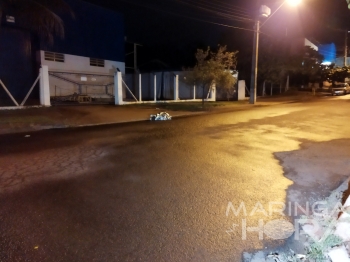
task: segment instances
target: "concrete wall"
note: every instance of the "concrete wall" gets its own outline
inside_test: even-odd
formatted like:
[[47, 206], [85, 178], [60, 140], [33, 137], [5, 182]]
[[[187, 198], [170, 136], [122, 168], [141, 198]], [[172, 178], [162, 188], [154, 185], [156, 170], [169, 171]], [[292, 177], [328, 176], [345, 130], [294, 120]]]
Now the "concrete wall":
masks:
[[304, 41], [304, 46], [308, 46], [315, 50], [316, 51], [318, 51], [318, 47], [309, 40], [305, 38]]
[[123, 73], [125, 73], [125, 62], [120, 62], [105, 60], [105, 66], [103, 67], [90, 66], [90, 57], [86, 57], [67, 54], [64, 54], [65, 60], [64, 62], [59, 62], [49, 61], [45, 60], [44, 53], [46, 51], [40, 50], [37, 55], [38, 62], [42, 65], [46, 65], [49, 67], [49, 71], [73, 72], [80, 73], [87, 73], [106, 74], [113, 75], [117, 68]]
[[90, 66], [90, 58], [66, 54], [64, 56], [66, 61], [62, 62], [48, 61], [44, 59], [44, 51], [40, 50], [37, 55], [38, 62], [42, 65], [48, 66], [50, 73], [56, 76], [50, 75], [49, 79], [50, 89], [50, 97], [59, 96], [66, 96], [74, 93], [83, 94], [88, 94], [94, 97], [103, 98], [113, 94], [114, 73], [119, 69], [121, 72], [125, 72], [125, 66], [124, 62], [120, 62], [105, 60], [105, 67], [100, 67]]
[[[339, 67], [343, 67], [344, 65], [344, 57], [337, 57], [335, 60], [335, 66]], [[347, 65], [350, 65], [350, 57], [347, 57]]]

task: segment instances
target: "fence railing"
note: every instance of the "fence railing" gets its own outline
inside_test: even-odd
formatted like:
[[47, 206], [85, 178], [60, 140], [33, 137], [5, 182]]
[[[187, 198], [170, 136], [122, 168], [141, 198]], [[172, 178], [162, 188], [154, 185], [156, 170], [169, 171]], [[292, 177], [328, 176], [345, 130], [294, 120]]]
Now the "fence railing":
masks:
[[[203, 96], [203, 91], [194, 85], [189, 85], [183, 81], [184, 77], [184, 72], [158, 72], [143, 74], [122, 74], [117, 71], [115, 78], [115, 89], [116, 99], [115, 103], [119, 105], [123, 104], [138, 103], [176, 102], [197, 101], [201, 101]], [[208, 91], [210, 92], [204, 94], [205, 100], [212, 101], [216, 101], [215, 85]], [[120, 82], [118, 78], [121, 78]]]
[[21, 103], [19, 104], [8, 89], [2, 81], [0, 78], [0, 84], [4, 90], [13, 102], [17, 108], [18, 107], [24, 106], [28, 98], [41, 77], [41, 71], [38, 76], [29, 90]]

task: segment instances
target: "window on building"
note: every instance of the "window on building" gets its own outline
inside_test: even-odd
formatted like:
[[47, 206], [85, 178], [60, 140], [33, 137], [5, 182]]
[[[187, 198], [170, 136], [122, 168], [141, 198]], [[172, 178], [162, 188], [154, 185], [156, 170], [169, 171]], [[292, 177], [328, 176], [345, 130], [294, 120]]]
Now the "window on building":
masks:
[[102, 59], [90, 58], [90, 66], [104, 67], [105, 65], [105, 60]]
[[64, 62], [64, 54], [49, 52], [45, 52], [45, 60], [59, 62]]

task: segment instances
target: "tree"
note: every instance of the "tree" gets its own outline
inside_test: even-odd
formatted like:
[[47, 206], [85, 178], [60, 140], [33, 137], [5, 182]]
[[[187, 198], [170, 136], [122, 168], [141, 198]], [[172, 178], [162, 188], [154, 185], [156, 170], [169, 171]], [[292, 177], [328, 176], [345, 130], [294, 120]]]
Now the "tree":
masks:
[[319, 81], [322, 68], [321, 64], [323, 57], [315, 50], [308, 46], [300, 48], [291, 52], [291, 49], [287, 42], [279, 41], [281, 42], [273, 41], [266, 42], [262, 42], [261, 49], [261, 54], [259, 60], [259, 67], [258, 71], [260, 79], [275, 84], [279, 83], [281, 87], [283, 82], [287, 77], [289, 75], [296, 75], [312, 83]]
[[266, 82], [271, 83], [271, 89], [273, 84], [279, 84], [281, 89], [283, 82], [293, 69], [293, 60], [289, 53], [289, 47], [285, 39], [278, 41], [275, 39], [262, 39], [261, 43], [258, 66], [258, 79], [264, 83], [263, 85], [264, 87]]
[[53, 43], [54, 35], [56, 35], [62, 38], [64, 37], [64, 24], [58, 13], [62, 13], [67, 12], [74, 18], [74, 14], [68, 5], [64, 0], [0, 0], [0, 22], [3, 15], [7, 15], [14, 16], [16, 20], [16, 24], [21, 27], [28, 29], [35, 32], [43, 39], [49, 42], [49, 43]]
[[304, 55], [300, 58], [302, 59], [301, 67], [299, 67], [299, 71], [300, 71], [302, 75], [308, 77], [310, 83], [315, 84], [313, 83], [320, 82], [321, 77], [322, 65], [321, 65], [323, 58], [323, 56], [321, 55], [315, 50], [310, 47], [306, 46]]
[[334, 84], [337, 82], [344, 82], [345, 80], [345, 78], [349, 78], [350, 76], [350, 66], [342, 67], [335, 67], [334, 64], [326, 68], [323, 68], [322, 73], [322, 80], [327, 80], [333, 83]]
[[215, 84], [217, 88], [221, 88], [227, 90], [231, 89], [235, 85], [236, 79], [232, 75], [231, 70], [235, 70], [237, 63], [237, 55], [238, 51], [232, 52], [226, 51], [226, 46], [220, 46], [219, 44], [217, 52], [212, 52], [209, 47], [205, 50], [201, 49], [197, 49], [195, 56], [196, 60], [196, 65], [192, 68], [185, 69], [185, 81], [189, 84], [195, 84], [202, 88], [202, 104], [204, 107], [204, 102], [206, 95]]

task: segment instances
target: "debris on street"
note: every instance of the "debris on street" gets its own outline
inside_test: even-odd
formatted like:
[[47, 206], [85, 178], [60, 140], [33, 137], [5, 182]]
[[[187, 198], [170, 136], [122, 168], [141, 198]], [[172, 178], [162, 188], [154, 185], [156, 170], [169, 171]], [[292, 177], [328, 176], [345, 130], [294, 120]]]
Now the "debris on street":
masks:
[[154, 120], [171, 120], [172, 117], [167, 113], [166, 112], [162, 112], [160, 113], [159, 113], [155, 115], [150, 115], [150, 119], [151, 121]]

